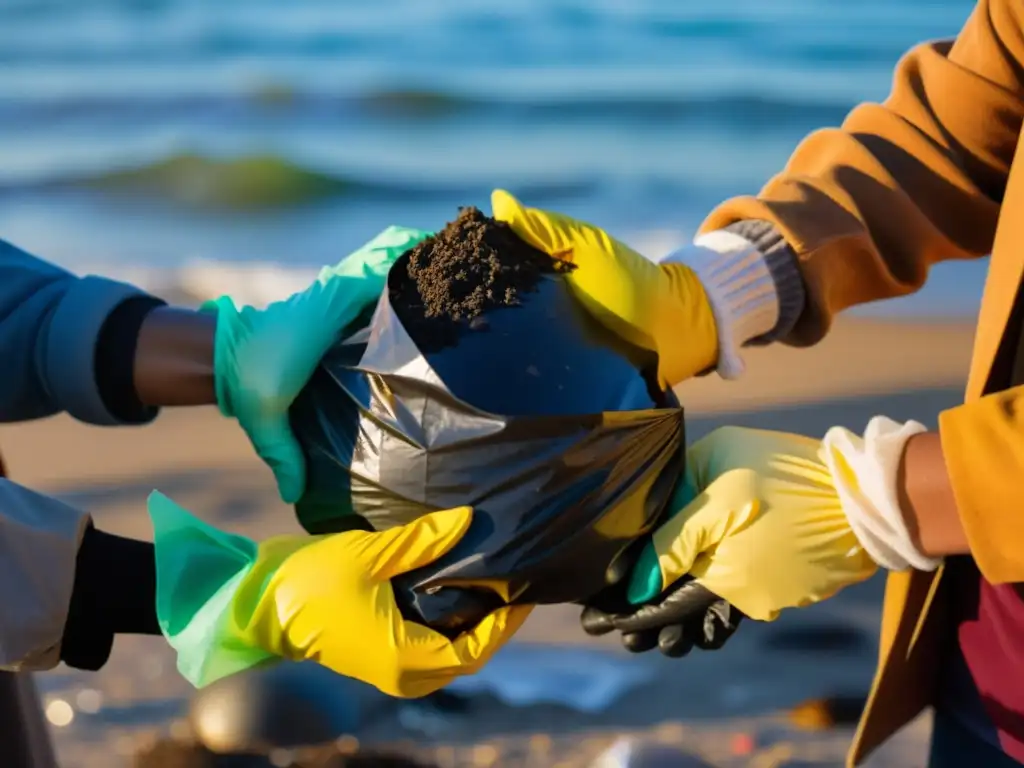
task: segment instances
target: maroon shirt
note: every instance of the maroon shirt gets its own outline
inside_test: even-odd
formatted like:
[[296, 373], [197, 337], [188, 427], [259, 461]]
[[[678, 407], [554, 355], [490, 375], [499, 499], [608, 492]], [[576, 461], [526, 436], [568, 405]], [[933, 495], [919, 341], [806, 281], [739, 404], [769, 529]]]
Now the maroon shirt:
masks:
[[[984, 580], [971, 557], [948, 558], [944, 589], [951, 608], [954, 631], [952, 652], [943, 668], [938, 707], [977, 736], [1020, 763], [1024, 763], [1024, 584], [993, 585]], [[1024, 383], [1024, 298], [1020, 289], [986, 388], [986, 394]]]
[[950, 659], [943, 669], [942, 691], [939, 706], [973, 734], [1018, 761], [1024, 763], [1024, 585], [1008, 585], [994, 586], [985, 581], [970, 558], [956, 558], [947, 565], [947, 594], [952, 603], [956, 642]]

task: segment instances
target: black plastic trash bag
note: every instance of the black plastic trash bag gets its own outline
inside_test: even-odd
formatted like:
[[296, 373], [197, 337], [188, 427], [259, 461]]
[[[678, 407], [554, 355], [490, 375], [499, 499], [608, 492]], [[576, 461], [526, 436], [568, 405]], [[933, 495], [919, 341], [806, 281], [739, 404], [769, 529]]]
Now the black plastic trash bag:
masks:
[[435, 563], [392, 581], [403, 614], [452, 636], [473, 625], [502, 603], [553, 603], [582, 601], [604, 589], [611, 564], [634, 540], [650, 531], [660, 520], [683, 467], [684, 416], [672, 392], [660, 392], [643, 371], [652, 361], [613, 338], [579, 306], [562, 276], [547, 276], [521, 305], [487, 312], [487, 330], [465, 332], [456, 346], [422, 355], [383, 294], [368, 327], [332, 349], [292, 409], [292, 426], [308, 460], [307, 492], [297, 505], [298, 518], [308, 532], [321, 533], [357, 528], [384, 530], [432, 511], [469, 504], [475, 509], [471, 527], [456, 547]]

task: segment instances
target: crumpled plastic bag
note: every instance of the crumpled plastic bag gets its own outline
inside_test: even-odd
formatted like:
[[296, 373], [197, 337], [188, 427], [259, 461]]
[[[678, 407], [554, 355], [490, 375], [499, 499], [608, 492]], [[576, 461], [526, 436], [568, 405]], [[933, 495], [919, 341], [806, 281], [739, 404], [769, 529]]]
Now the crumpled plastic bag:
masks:
[[368, 326], [331, 350], [291, 410], [291, 425], [307, 456], [307, 491], [296, 507], [300, 522], [309, 532], [324, 533], [354, 528], [383, 530], [437, 509], [472, 504], [475, 518], [464, 539], [438, 562], [392, 581], [396, 597], [405, 614], [453, 637], [502, 603], [552, 603], [582, 601], [605, 588], [610, 570], [630, 544], [659, 524], [683, 467], [684, 415], [672, 393], [656, 391], [651, 357], [617, 340], [584, 311], [561, 276], [549, 276], [520, 305], [487, 312], [486, 330], [466, 332], [456, 346], [424, 355], [406, 331], [384, 291]]

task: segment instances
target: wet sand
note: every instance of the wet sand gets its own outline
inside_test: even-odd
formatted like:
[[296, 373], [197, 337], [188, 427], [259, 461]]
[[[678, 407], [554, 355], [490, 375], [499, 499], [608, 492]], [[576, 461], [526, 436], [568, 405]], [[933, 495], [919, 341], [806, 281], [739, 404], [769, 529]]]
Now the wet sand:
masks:
[[[840, 765], [852, 728], [800, 733], [785, 718], [787, 708], [809, 697], [865, 691], [873, 669], [882, 583], [877, 578], [830, 601], [770, 625], [747, 623], [724, 651], [668, 661], [653, 653], [628, 659], [647, 671], [647, 679], [599, 714], [584, 714], [556, 704], [516, 708], [484, 695], [465, 713], [441, 716], [380, 700], [368, 709], [358, 736], [365, 743], [404, 744], [443, 765], [584, 765], [621, 735], [681, 745], [716, 766]], [[62, 417], [0, 428], [0, 444], [14, 480], [60, 496], [94, 512], [99, 527], [144, 539], [150, 535], [144, 500], [155, 487], [218, 526], [256, 537], [298, 530], [289, 509], [276, 499], [270, 474], [251, 454], [245, 435], [211, 409], [165, 412], [155, 424], [141, 428], [111, 430], [84, 426]], [[969, 361], [973, 328], [958, 324], [905, 324], [850, 320], [840, 323], [826, 341], [810, 351], [776, 347], [750, 351], [745, 379], [728, 383], [711, 376], [685, 384], [679, 391], [687, 410], [688, 441], [724, 423], [820, 434], [835, 423], [858, 429], [878, 413], [934, 425], [938, 412], [959, 402]], [[173, 658], [159, 637], [120, 639], [109, 664], [95, 675], [61, 668], [37, 677], [45, 701], [70, 703], [73, 721], [52, 728], [62, 767], [124, 766], [140, 745], [163, 734], [185, 735], [188, 687], [175, 672]], [[576, 626], [577, 609], [569, 605], [539, 608], [517, 638], [516, 643], [595, 650], [626, 658], [614, 638], [588, 639]], [[814, 625], [845, 626], [864, 641], [843, 651], [777, 649], [770, 641], [786, 629]], [[870, 764], [895, 767], [923, 764], [929, 724], [922, 717], [884, 748]], [[57, 703], [51, 712], [66, 715], [68, 709]]]

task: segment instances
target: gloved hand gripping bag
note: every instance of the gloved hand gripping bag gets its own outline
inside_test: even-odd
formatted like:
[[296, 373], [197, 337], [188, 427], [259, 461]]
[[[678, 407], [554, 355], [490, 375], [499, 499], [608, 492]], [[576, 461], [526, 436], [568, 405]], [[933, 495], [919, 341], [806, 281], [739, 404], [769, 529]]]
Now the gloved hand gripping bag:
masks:
[[385, 291], [367, 328], [332, 348], [291, 410], [292, 427], [307, 456], [307, 492], [295, 507], [302, 526], [313, 534], [358, 528], [384, 530], [438, 509], [467, 505], [475, 507], [471, 527], [456, 547], [435, 563], [391, 580], [402, 614], [451, 636], [471, 627], [502, 603], [534, 604], [582, 601], [606, 588], [610, 566], [635, 541], [660, 523], [683, 467], [684, 424], [682, 411], [672, 392], [660, 392], [644, 372], [654, 361], [640, 359], [595, 322], [575, 300], [564, 276], [547, 276], [519, 305], [486, 312], [484, 330], [466, 330], [456, 345], [423, 355], [403, 326]]

